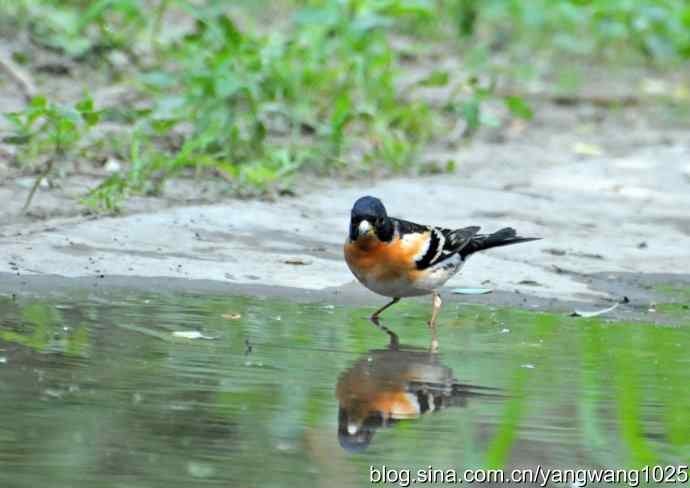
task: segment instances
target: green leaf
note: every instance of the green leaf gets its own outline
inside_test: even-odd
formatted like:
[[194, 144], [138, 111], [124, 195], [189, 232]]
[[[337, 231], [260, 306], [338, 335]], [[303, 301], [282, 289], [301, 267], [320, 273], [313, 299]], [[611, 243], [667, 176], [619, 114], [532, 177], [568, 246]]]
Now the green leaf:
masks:
[[33, 98], [32, 98], [29, 104], [29, 106], [35, 109], [46, 109], [48, 105], [47, 97], [43, 96], [37, 96]]
[[7, 112], [3, 114], [6, 119], [14, 125], [17, 130], [23, 130], [24, 124], [22, 118], [22, 114], [18, 112]]
[[462, 104], [461, 109], [463, 117], [467, 123], [470, 129], [475, 129], [479, 128], [480, 124], [480, 104], [479, 100], [471, 99]]
[[529, 120], [533, 119], [533, 113], [531, 109], [524, 99], [518, 96], [507, 96], [504, 100], [507, 107], [510, 111], [513, 116]]
[[94, 126], [99, 122], [100, 118], [100, 113], [96, 112], [84, 112], [86, 113], [82, 113], [82, 117], [86, 123], [88, 127], [92, 127]]
[[170, 129], [176, 125], [178, 121], [177, 119], [152, 119], [150, 122], [153, 130], [159, 134], [167, 133]]
[[114, 0], [100, 0], [93, 3], [84, 11], [80, 17], [76, 27], [79, 32], [87, 26], [95, 21], [99, 18], [102, 17], [105, 11], [110, 8]]
[[60, 118], [57, 122], [57, 126], [58, 130], [64, 134], [70, 133], [76, 131], [77, 125], [74, 120], [64, 117], [66, 118]]
[[224, 36], [225, 41], [230, 45], [234, 47], [237, 47], [242, 44], [243, 40], [243, 35], [237, 28], [234, 22], [229, 17], [225, 15], [221, 15], [216, 18], [217, 25], [219, 26]]
[[383, 16], [372, 14], [359, 16], [357, 20], [351, 23], [350, 27], [351, 29], [360, 33], [365, 33], [374, 29], [386, 27], [392, 25], [392, 20]]
[[217, 95], [223, 98], [227, 98], [233, 96], [245, 87], [241, 80], [239, 79], [231, 73], [226, 73], [214, 81], [214, 90]]
[[395, 17], [399, 17], [409, 15], [424, 18], [430, 17], [435, 13], [433, 3], [428, 0], [389, 0], [382, 3], [381, 11], [383, 11], [387, 14]]
[[89, 97], [88, 97], [76, 103], [75, 108], [80, 112], [92, 112], [94, 108], [93, 100]]
[[334, 8], [334, 4], [330, 3], [323, 7], [319, 8], [304, 8], [293, 15], [293, 21], [297, 24], [312, 26], [328, 26], [336, 24], [339, 20], [340, 14], [336, 8]]
[[341, 93], [337, 99], [331, 120], [331, 127], [334, 133], [340, 133], [351, 118], [351, 100], [347, 93]]
[[449, 81], [449, 74], [447, 71], [435, 70], [429, 75], [417, 83], [421, 86], [446, 86]]

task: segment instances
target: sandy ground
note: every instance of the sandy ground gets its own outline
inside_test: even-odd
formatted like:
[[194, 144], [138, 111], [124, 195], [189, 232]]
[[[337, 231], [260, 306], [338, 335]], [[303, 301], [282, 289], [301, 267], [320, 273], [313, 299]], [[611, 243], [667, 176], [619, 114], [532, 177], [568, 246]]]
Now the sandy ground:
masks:
[[664, 282], [685, 281], [690, 272], [690, 134], [684, 124], [661, 120], [636, 107], [612, 111], [592, 106], [546, 106], [536, 107], [537, 117], [529, 124], [483, 134], [479, 141], [451, 152], [441, 148], [427, 157], [458, 160], [458, 170], [452, 174], [347, 182], [306, 179], [298, 184], [299, 196], [281, 198], [274, 202], [225, 199], [203, 206], [183, 197], [179, 185], [167, 192], [167, 198], [131, 200], [124, 216], [100, 218], [84, 215], [73, 198], [91, 182], [86, 176], [65, 178], [58, 189], [40, 189], [29, 217], [19, 214], [31, 180], [6, 180], [0, 187], [0, 204], [5, 209], [0, 219], [0, 275], [5, 290], [50, 276], [91, 279], [135, 286], [138, 278], [160, 279], [183, 283], [213, 282], [233, 293], [258, 287], [293, 290], [293, 296], [321, 291], [341, 295], [365, 295], [367, 303], [379, 303], [383, 299], [359, 290], [342, 258], [342, 244], [346, 235], [350, 207], [356, 198], [367, 193], [382, 198], [390, 214], [411, 220], [450, 227], [481, 225], [486, 232], [513, 225], [522, 235], [543, 237], [542, 241], [488, 251], [471, 259], [463, 271], [448, 283], [448, 287], [488, 287], [511, 303], [526, 295], [538, 300], [599, 303], [621, 298], [621, 277], [646, 273], [665, 274]]

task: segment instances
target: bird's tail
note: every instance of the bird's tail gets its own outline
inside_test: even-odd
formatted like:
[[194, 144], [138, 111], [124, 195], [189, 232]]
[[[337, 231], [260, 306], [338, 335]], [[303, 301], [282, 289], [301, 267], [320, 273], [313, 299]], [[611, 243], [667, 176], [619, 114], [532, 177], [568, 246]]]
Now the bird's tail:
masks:
[[460, 251], [461, 256], [464, 258], [473, 253], [496, 247], [509, 245], [537, 240], [542, 238], [521, 237], [517, 235], [515, 229], [511, 228], [504, 228], [491, 234], [478, 234], [473, 236], [469, 243]]
[[508, 398], [501, 390], [497, 388], [466, 384], [454, 383], [451, 388], [451, 395], [444, 399], [443, 405], [444, 407], [455, 406], [464, 407], [469, 399], [494, 400], [503, 400]]
[[465, 407], [469, 399], [483, 399], [488, 400], [493, 399], [498, 400], [507, 398], [500, 389], [492, 387], [458, 383], [451, 383], [423, 382], [411, 381], [408, 385], [409, 390], [416, 393], [421, 414], [437, 411], [450, 407]]

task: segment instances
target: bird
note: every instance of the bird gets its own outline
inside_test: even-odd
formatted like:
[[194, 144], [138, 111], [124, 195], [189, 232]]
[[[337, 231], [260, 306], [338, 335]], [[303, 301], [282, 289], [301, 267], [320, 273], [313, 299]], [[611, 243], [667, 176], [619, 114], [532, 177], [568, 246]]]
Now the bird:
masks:
[[389, 216], [385, 207], [379, 198], [367, 195], [356, 200], [351, 210], [349, 232], [344, 245], [344, 258], [353, 275], [369, 290], [392, 299], [373, 313], [369, 318], [376, 326], [388, 332], [387, 328], [381, 325], [379, 319], [381, 313], [405, 297], [432, 295], [432, 312], [428, 324], [432, 334], [431, 351], [439, 351], [436, 324], [442, 304], [439, 288], [460, 270], [470, 256], [475, 253], [496, 247], [534, 241], [541, 238], [518, 236], [514, 228], [507, 227], [489, 234], [479, 234], [480, 226], [471, 226], [452, 230], [447, 228], [420, 224]]
[[391, 427], [400, 421], [414, 420], [426, 414], [439, 411], [449, 407], [465, 407], [469, 398], [479, 398], [500, 400], [506, 398], [497, 388], [459, 383], [455, 378], [452, 369], [441, 363], [438, 355], [408, 346], [393, 347], [391, 343], [387, 349], [370, 350], [341, 374], [336, 385], [336, 397], [338, 401], [338, 440], [342, 448], [352, 452], [362, 452], [368, 447], [374, 435], [379, 428]]

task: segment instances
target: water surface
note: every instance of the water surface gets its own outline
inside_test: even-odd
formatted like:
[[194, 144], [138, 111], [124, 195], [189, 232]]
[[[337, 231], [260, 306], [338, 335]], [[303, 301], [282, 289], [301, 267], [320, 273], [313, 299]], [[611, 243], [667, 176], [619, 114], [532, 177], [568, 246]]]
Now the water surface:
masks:
[[[409, 301], [387, 312], [385, 323], [400, 334], [400, 350], [389, 350], [387, 336], [366, 320], [367, 309], [254, 298], [165, 293], [161, 295], [121, 291], [95, 295], [85, 291], [66, 298], [0, 298], [0, 487], [183, 487], [208, 485], [233, 487], [310, 486], [367, 486], [370, 466], [418, 468], [519, 467], [638, 467], [647, 464], [687, 464], [690, 454], [690, 316], [678, 314], [671, 325], [620, 323], [474, 306], [446, 305], [439, 322], [441, 347], [439, 355], [429, 354], [428, 303]], [[188, 339], [190, 331], [202, 338]]]

